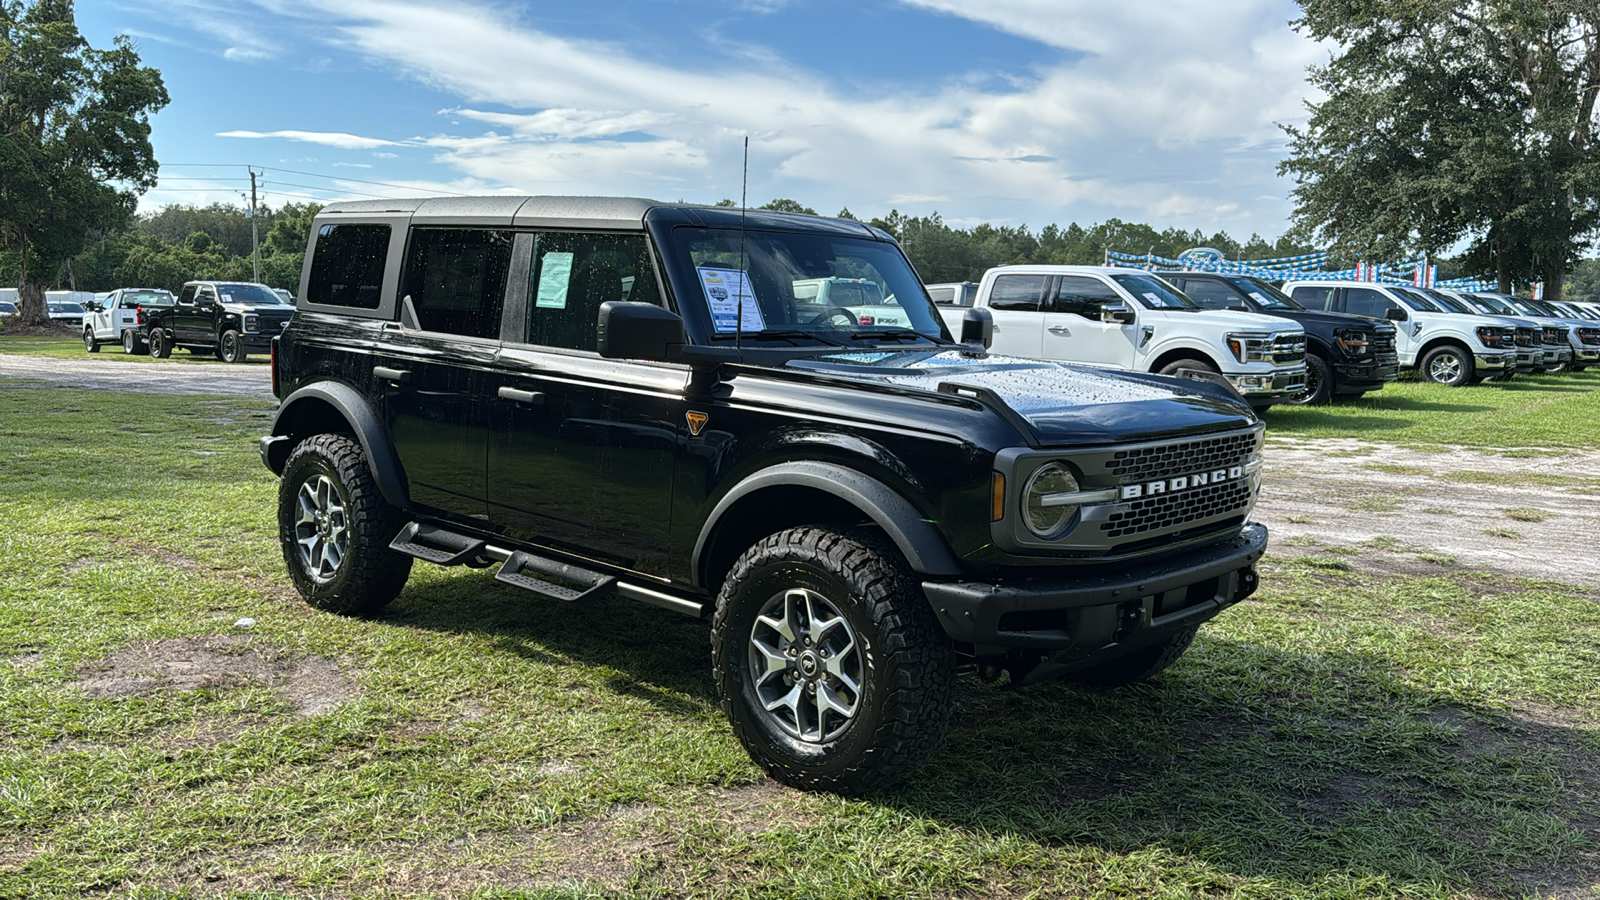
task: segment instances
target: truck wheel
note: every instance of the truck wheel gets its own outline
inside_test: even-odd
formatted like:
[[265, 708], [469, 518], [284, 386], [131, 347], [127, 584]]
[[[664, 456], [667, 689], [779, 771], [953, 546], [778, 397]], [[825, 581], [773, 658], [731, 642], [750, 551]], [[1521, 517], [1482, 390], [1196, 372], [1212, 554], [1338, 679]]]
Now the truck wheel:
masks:
[[281, 547], [293, 584], [311, 606], [342, 614], [367, 614], [377, 611], [396, 597], [408, 580], [413, 558], [389, 549], [389, 544], [405, 523], [399, 511], [387, 504], [380, 495], [359, 444], [346, 434], [320, 434], [298, 444], [286, 462], [279, 488], [278, 518]]
[[1198, 625], [1180, 631], [1160, 643], [1135, 651], [1104, 664], [1075, 672], [1068, 676], [1071, 680], [1082, 683], [1104, 686], [1115, 686], [1126, 685], [1150, 680], [1176, 662], [1190, 646], [1198, 630]]
[[1470, 354], [1461, 348], [1449, 345], [1433, 348], [1423, 358], [1418, 370], [1425, 380], [1451, 387], [1461, 386], [1470, 383], [1474, 375], [1474, 362]]
[[1333, 382], [1331, 367], [1317, 354], [1309, 353], [1304, 357], [1307, 369], [1305, 390], [1301, 393], [1288, 398], [1289, 404], [1305, 406], [1323, 405], [1329, 402], [1332, 394]]
[[745, 750], [773, 777], [792, 787], [858, 794], [891, 786], [920, 766], [934, 750], [947, 727], [953, 676], [953, 647], [896, 548], [877, 534], [801, 526], [766, 537], [740, 557], [722, 585], [712, 626], [713, 666], [719, 700]]
[[88, 353], [98, 353], [100, 348], [99, 342], [95, 338], [92, 328], [86, 327], [83, 333], [85, 348]]
[[129, 355], [136, 354], [139, 350], [139, 343], [136, 333], [131, 329], [125, 329], [122, 333], [122, 345], [124, 353]]
[[224, 362], [233, 363], [241, 363], [246, 361], [248, 354], [243, 348], [239, 333], [231, 329], [223, 332], [218, 343], [218, 355]]
[[1181, 369], [1196, 369], [1213, 373], [1219, 373], [1217, 367], [1206, 361], [1195, 358], [1184, 358], [1172, 362], [1161, 368], [1156, 374], [1167, 376], [1176, 376]]
[[170, 358], [173, 348], [162, 330], [158, 328], [151, 331], [148, 337], [148, 341], [151, 357], [163, 359]]

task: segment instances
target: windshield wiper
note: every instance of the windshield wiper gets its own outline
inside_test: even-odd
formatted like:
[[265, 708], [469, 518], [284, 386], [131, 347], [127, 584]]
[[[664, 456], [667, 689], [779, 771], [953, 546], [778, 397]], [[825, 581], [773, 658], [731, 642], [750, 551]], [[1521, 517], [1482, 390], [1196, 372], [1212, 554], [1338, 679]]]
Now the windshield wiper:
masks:
[[896, 328], [890, 328], [868, 331], [858, 331], [851, 334], [852, 341], [871, 339], [925, 339], [936, 343], [942, 343], [941, 339], [910, 329]]
[[[770, 329], [759, 331], [746, 332], [741, 336], [745, 340], [773, 338], [794, 341], [814, 340], [829, 346], [844, 347], [844, 343], [824, 336], [817, 332], [797, 329]], [[714, 340], [734, 339], [735, 335], [731, 333], [720, 333], [714, 336]]]

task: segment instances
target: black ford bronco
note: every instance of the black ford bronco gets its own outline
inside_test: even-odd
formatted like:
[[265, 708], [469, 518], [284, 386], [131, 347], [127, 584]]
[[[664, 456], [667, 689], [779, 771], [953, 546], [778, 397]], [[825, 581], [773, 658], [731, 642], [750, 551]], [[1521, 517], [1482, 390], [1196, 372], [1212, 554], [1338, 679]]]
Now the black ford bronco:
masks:
[[[1267, 529], [1248, 520], [1259, 489], [1263, 424], [1226, 386], [987, 355], [986, 310], [971, 311], [955, 344], [909, 262], [889, 235], [853, 221], [606, 198], [497, 197], [357, 202], [326, 206], [314, 221], [296, 314], [274, 346], [272, 377], [281, 406], [260, 455], [280, 480], [279, 535], [291, 579], [311, 604], [339, 613], [372, 613], [401, 592], [413, 561], [497, 568], [493, 578], [556, 601], [580, 603], [603, 591], [710, 621], [718, 699], [745, 747], [774, 777], [794, 786], [856, 793], [886, 786], [907, 775], [933, 751], [946, 727], [954, 674], [962, 669], [1024, 685], [1067, 676], [1110, 685], [1149, 678], [1178, 659], [1202, 623], [1254, 591]], [[833, 277], [877, 287], [820, 303], [814, 284]]]

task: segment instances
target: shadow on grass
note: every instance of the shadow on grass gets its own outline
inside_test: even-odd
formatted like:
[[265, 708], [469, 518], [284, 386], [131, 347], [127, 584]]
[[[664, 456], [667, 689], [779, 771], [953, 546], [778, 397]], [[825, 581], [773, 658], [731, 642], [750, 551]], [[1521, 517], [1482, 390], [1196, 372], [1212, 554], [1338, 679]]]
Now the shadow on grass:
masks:
[[[958, 682], [950, 733], [928, 766], [907, 785], [870, 801], [921, 818], [986, 832], [1013, 834], [1043, 846], [1094, 846], [1113, 853], [1196, 859], [1239, 876], [1300, 882], [1308, 888], [1377, 877], [1391, 890], [1431, 893], [1440, 885], [1485, 896], [1580, 891], [1600, 878], [1600, 858], [1589, 835], [1600, 832], [1600, 740], [1595, 731], [1458, 706], [1407, 687], [1388, 659], [1355, 655], [1306, 656], [1202, 635], [1188, 657], [1156, 683], [1106, 691], [1059, 684], [1011, 692], [966, 677]], [[645, 699], [667, 714], [698, 718], [713, 710], [706, 625], [611, 596], [582, 606], [544, 600], [474, 577], [407, 591], [382, 618], [399, 625], [488, 636], [497, 651], [546, 662], [569, 661], [615, 671], [607, 683], [617, 694]]]

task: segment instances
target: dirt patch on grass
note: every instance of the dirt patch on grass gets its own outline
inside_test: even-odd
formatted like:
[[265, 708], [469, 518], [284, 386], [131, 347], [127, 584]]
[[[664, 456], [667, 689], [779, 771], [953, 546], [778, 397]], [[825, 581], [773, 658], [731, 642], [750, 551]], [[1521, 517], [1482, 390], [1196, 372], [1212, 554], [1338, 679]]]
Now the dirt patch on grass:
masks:
[[[1275, 553], [1294, 546], [1294, 538], [1308, 538], [1323, 550], [1350, 548], [1353, 567], [1381, 574], [1427, 574], [1426, 559], [1442, 560], [1475, 569], [1491, 569], [1510, 575], [1600, 588], [1600, 558], [1591, 547], [1595, 531], [1593, 486], [1600, 485], [1600, 452], [1581, 450], [1494, 454], [1463, 448], [1418, 448], [1354, 439], [1274, 439], [1267, 448], [1264, 487], [1255, 517], [1273, 529]], [[1402, 538], [1409, 554], [1397, 554], [1381, 542]]]
[[165, 639], [140, 642], [79, 669], [80, 688], [91, 697], [104, 698], [153, 695], [160, 692], [265, 685], [291, 704], [297, 714], [311, 717], [325, 713], [358, 695], [356, 683], [332, 660], [320, 657], [277, 653], [237, 636], [209, 636], [192, 638]]

